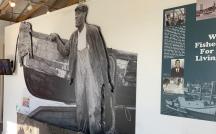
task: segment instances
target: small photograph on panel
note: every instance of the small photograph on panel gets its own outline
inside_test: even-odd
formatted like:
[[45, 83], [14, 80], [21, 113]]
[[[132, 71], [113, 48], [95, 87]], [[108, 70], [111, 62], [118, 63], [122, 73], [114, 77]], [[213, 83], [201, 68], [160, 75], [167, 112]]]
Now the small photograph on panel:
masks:
[[185, 24], [185, 9], [183, 8], [179, 8], [177, 9], [176, 9], [165, 11], [165, 17], [164, 15], [165, 19], [165, 25], [166, 27], [173, 26], [180, 26]]
[[196, 9], [196, 20], [202, 20], [216, 18], [216, 0], [197, 0]]
[[180, 78], [184, 76], [184, 59], [171, 59], [171, 77], [175, 78], [178, 77]]
[[171, 78], [164, 78], [163, 81], [163, 92], [167, 93], [178, 94], [184, 94], [185, 89], [184, 88], [184, 79], [182, 78], [175, 78], [169, 77]]

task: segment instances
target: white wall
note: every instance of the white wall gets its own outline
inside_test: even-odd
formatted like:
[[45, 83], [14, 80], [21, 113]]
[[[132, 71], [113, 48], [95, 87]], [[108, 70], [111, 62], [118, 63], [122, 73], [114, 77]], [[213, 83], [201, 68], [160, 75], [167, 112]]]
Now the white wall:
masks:
[[4, 35], [5, 31], [4, 30], [6, 26], [10, 25], [10, 22], [6, 21], [0, 20], [0, 45], [1, 49], [0, 47], [1, 52], [0, 50], [0, 56], [4, 56], [2, 55], [3, 51], [2, 53], [3, 47], [2, 49], [4, 42]]
[[[4, 21], [0, 20], [0, 59], [4, 58], [4, 28], [10, 24], [10, 22], [6, 21]], [[0, 123], [4, 122], [3, 121], [2, 115], [3, 111], [3, 76], [0, 76]]]
[[[134, 52], [138, 53], [137, 87], [137, 102], [136, 125], [136, 134], [205, 134], [214, 134], [216, 131], [216, 123], [207, 121], [183, 118], [161, 115], [160, 113], [161, 69], [162, 39], [163, 9], [188, 4], [194, 3], [196, 0], [183, 0], [179, 1], [167, 0], [107, 0], [89, 0], [88, 4], [90, 9], [88, 18], [88, 22], [99, 25], [101, 27], [107, 46], [112, 48]], [[22, 68], [18, 67], [17, 73], [13, 76], [9, 76], [5, 78], [5, 90], [4, 133], [11, 134], [16, 134], [16, 105], [20, 103], [20, 100], [23, 94], [27, 94], [22, 71]], [[74, 6], [73, 6], [30, 20], [32, 22], [34, 30], [45, 33], [58, 32], [63, 38], [68, 38], [74, 29]], [[15, 24], [12, 26], [7, 27], [5, 40], [6, 44], [6, 57], [12, 57], [15, 49], [15, 45], [19, 24]]]

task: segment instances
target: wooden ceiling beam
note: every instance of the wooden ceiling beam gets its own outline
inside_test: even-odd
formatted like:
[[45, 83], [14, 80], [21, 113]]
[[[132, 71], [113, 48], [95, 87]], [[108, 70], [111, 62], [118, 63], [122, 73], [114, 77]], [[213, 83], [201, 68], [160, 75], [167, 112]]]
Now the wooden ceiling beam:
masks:
[[45, 5], [45, 3], [49, 0], [43, 0], [44, 3], [39, 4], [35, 5], [32, 5], [33, 9], [32, 7], [32, 10], [28, 11], [24, 14], [24, 13], [18, 17], [17, 16], [16, 22], [24, 21], [25, 20], [29, 18], [36, 12]]
[[1, 3], [0, 8], [0, 10], [3, 10], [8, 4], [9, 6], [9, 0], [5, 0]]
[[49, 4], [49, 11], [57, 10], [54, 8], [54, 6], [57, 2], [57, 0], [53, 0], [53, 2], [50, 6]]
[[0, 20], [3, 20], [11, 22], [16, 22], [14, 20], [10, 18], [7, 18], [3, 17], [5, 18], [0, 17]]
[[5, 15], [7, 12], [8, 11], [11, 9], [10, 5], [7, 5], [4, 9], [0, 10], [0, 16]]
[[24, 16], [24, 13], [18, 17], [17, 16], [16, 22], [24, 21], [25, 20], [31, 17], [32, 13], [33, 14], [43, 6], [45, 4], [38, 4], [40, 5], [31, 6], [33, 7], [31, 11], [28, 11]]
[[[13, 20], [14, 22], [18, 22], [23, 21], [29, 18], [36, 12], [41, 9], [44, 5], [46, 5], [49, 0], [40, 0], [42, 1], [37, 4], [34, 3], [32, 6], [33, 7], [31, 11], [27, 11], [28, 4], [23, 10], [22, 10], [18, 17]], [[2, 18], [6, 14], [12, 9], [9, 4], [9, 0], [5, 0], [1, 3], [0, 8], [0, 17]], [[67, 0], [66, 2], [66, 6], [70, 6], [74, 4], [79, 3], [80, 0]], [[50, 9], [57, 10], [53, 8], [55, 7], [54, 6], [57, 2], [57, 0], [56, 0], [50, 5]], [[13, 0], [15, 2], [19, 0]]]
[[79, 0], [68, 0], [67, 2], [67, 6], [70, 6], [74, 4], [79, 3]]
[[23, 10], [22, 10], [20, 14], [19, 12], [19, 17], [18, 15], [16, 19], [22, 16], [24, 12], [25, 12], [29, 5], [28, 3]]
[[[1, 16], [7, 13], [7, 10], [8, 12], [11, 8], [9, 4], [9, 0], [4, 0], [2, 4], [0, 6], [0, 16]], [[12, 0], [15, 2], [16, 2], [16, 0]]]

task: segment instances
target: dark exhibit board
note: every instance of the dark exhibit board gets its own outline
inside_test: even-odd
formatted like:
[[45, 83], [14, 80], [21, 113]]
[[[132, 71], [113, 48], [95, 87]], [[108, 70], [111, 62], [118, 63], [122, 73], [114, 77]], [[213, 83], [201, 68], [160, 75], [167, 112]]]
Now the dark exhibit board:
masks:
[[209, 7], [204, 8], [205, 4], [199, 3], [197, 4], [192, 4], [174, 8], [164, 10], [163, 37], [162, 67], [161, 94], [161, 114], [177, 116], [191, 118], [214, 121], [216, 120], [216, 49], [216, 18], [214, 17], [215, 11], [215, 4], [209, 4]]

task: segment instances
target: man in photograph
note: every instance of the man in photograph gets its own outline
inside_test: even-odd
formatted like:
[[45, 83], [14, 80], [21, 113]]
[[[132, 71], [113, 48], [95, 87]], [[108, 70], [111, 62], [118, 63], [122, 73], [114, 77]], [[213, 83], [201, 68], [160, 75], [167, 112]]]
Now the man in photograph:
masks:
[[181, 67], [180, 60], [178, 59], [176, 60], [175, 61], [175, 68], [174, 66], [171, 70], [171, 77], [183, 77], [184, 73], [184, 69]]
[[[57, 48], [61, 55], [69, 57], [69, 61], [70, 79], [70, 83], [74, 83], [77, 109], [77, 117], [78, 129], [80, 132], [94, 134], [104, 134], [104, 90], [113, 90], [109, 74], [109, 61], [107, 52], [105, 44], [98, 26], [93, 25], [86, 23], [86, 19], [88, 11], [87, 5], [83, 4], [79, 4], [75, 9], [75, 25], [77, 29], [75, 32], [73, 32], [69, 40], [65, 44], [63, 42], [58, 34], [50, 34], [50, 40], [57, 42]], [[83, 128], [85, 128], [85, 124], [89, 124], [86, 126], [89, 128], [86, 132]]]
[[171, 19], [169, 14], [167, 14], [166, 17], [166, 26], [171, 26]]

